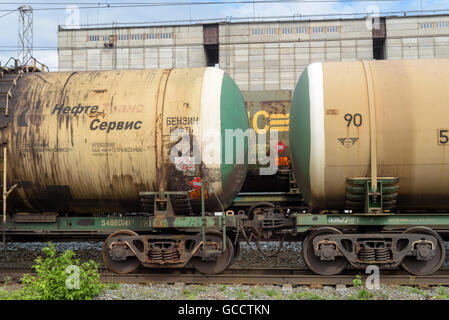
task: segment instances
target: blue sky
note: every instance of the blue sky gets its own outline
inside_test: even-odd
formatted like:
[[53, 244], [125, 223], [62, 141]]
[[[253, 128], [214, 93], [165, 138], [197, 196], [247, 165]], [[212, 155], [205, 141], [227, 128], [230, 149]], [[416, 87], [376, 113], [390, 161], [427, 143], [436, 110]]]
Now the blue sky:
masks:
[[[382, 1], [358, 2], [328, 2], [249, 4], [195, 5], [188, 6], [123, 8], [96, 9], [80, 10], [80, 24], [89, 24], [119, 22], [131, 23], [136, 22], [172, 20], [179, 20], [234, 17], [249, 17], [279, 16], [297, 14], [307, 15], [312, 14], [359, 13], [366, 12], [366, 8], [373, 5], [377, 6], [381, 12], [385, 12], [409, 10], [420, 10], [449, 9], [449, 0], [425, 0], [397, 1], [388, 2]], [[34, 56], [48, 65], [52, 71], [57, 71], [57, 35], [58, 25], [64, 25], [68, 15], [64, 10], [51, 11], [39, 10], [34, 10]], [[17, 56], [18, 34], [18, 12], [14, 12], [0, 19], [0, 60], [3, 64], [11, 56]], [[57, 3], [62, 3], [62, 0], [33, 0], [26, 2], [16, 2], [12, 0], [0, 1], [0, 16], [8, 12], [2, 10], [13, 10], [24, 4], [30, 4], [34, 9], [49, 7], [64, 7], [64, 5], [40, 5], [36, 2]], [[74, 2], [119, 3], [146, 2], [159, 2], [163, 0], [70, 0]], [[164, 2], [192, 2], [193, 0], [168, 0]], [[44, 46], [47, 50], [41, 50]], [[194, 0], [197, 1], [208, 1], [204, 0]]]

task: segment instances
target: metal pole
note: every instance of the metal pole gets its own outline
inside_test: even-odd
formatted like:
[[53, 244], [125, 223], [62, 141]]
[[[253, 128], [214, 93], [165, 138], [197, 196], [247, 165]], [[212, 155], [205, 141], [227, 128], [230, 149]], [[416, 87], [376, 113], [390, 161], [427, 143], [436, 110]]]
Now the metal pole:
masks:
[[222, 229], [223, 235], [223, 250], [222, 250], [223, 252], [226, 251], [226, 213], [224, 212], [222, 212], [222, 220], [223, 225]]
[[19, 65], [24, 66], [28, 63], [33, 54], [33, 10], [31, 6], [25, 5], [18, 8], [19, 12], [19, 29], [18, 46], [19, 50], [18, 55]]
[[205, 206], [204, 187], [204, 183], [205, 182], [201, 181], [201, 197], [202, 223], [202, 249], [203, 247], [202, 254], [203, 258], [205, 253], [206, 247], [206, 241], [205, 230], [206, 226], [205, 219]]
[[6, 239], [5, 235], [6, 225], [6, 208], [7, 188], [6, 176], [7, 164], [7, 158], [6, 160], [7, 154], [7, 146], [6, 143], [3, 147], [3, 198], [2, 196], [3, 202], [3, 231], [3, 246], [6, 247]]

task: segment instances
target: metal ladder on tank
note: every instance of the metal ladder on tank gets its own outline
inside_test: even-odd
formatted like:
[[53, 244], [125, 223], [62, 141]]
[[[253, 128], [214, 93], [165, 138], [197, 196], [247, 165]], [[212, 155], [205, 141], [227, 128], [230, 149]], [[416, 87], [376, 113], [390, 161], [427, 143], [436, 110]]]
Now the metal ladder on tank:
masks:
[[[2, 193], [1, 203], [2, 209], [2, 219], [3, 241], [3, 245], [6, 246], [5, 233], [7, 218], [7, 199], [11, 192], [18, 187], [18, 183], [15, 183], [8, 188], [7, 181], [7, 151], [8, 143], [6, 130], [10, 122], [8, 118], [9, 105], [18, 82], [24, 73], [33, 72], [43, 72], [48, 69], [45, 65], [41, 64], [34, 58], [32, 56], [23, 66], [19, 67], [17, 59], [10, 58], [5, 65], [6, 66], [12, 61], [14, 61], [15, 67], [0, 67], [0, 133], [2, 137], [0, 144], [1, 149], [0, 154], [0, 170]], [[32, 66], [28, 65], [30, 61], [34, 62]], [[38, 63], [41, 66], [38, 69]]]

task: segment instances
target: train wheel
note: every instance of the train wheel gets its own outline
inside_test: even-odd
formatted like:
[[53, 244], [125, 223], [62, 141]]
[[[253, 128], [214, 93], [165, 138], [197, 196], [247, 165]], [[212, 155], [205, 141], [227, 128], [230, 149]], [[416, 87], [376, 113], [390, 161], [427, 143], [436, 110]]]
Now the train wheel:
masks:
[[433, 230], [429, 228], [425, 227], [412, 227], [403, 233], [413, 233], [430, 235], [435, 237], [438, 242], [438, 246], [436, 252], [434, 256], [428, 260], [418, 260], [413, 256], [407, 256], [402, 260], [401, 264], [404, 269], [408, 272], [415, 275], [420, 275], [420, 276], [433, 274], [435, 272], [441, 267], [445, 260], [446, 252], [445, 246], [443, 241], [441, 237]]
[[[132, 257], [128, 256], [125, 260], [113, 260], [109, 252], [109, 249], [107, 245], [108, 242], [111, 238], [121, 236], [119, 235], [126, 236], [139, 236], [135, 232], [128, 230], [121, 230], [115, 232], [108, 236], [104, 243], [102, 253], [104, 263], [108, 269], [116, 273], [121, 274], [125, 274], [133, 272], [139, 267], [140, 263], [137, 257], [133, 256]], [[120, 238], [117, 239], [120, 241]]]
[[341, 233], [339, 230], [332, 228], [327, 227], [323, 227], [316, 230], [306, 237], [303, 244], [303, 251], [304, 259], [308, 267], [314, 272], [321, 275], [333, 275], [341, 273], [346, 267], [348, 262], [345, 257], [339, 256], [335, 257], [335, 260], [321, 260], [320, 257], [316, 256], [314, 251], [313, 244], [313, 240], [316, 236], [321, 235]]
[[[213, 260], [208, 261], [204, 261], [199, 257], [195, 257], [190, 260], [190, 262], [196, 270], [204, 274], [217, 274], [223, 272], [231, 263], [233, 259], [234, 255], [234, 248], [232, 243], [228, 237], [226, 237], [226, 243], [227, 249], [221, 255], [217, 257]], [[223, 239], [221, 235], [215, 234], [206, 234], [206, 244], [210, 249], [215, 250], [219, 250], [222, 246]]]

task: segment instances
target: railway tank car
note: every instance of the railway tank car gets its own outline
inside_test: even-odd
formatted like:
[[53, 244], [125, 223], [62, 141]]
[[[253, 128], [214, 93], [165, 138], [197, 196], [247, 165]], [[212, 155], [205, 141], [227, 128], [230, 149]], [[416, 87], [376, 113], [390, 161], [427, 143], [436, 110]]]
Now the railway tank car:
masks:
[[[10, 205], [17, 210], [59, 210], [76, 213], [115, 212], [133, 212], [141, 210], [141, 202], [152, 205], [153, 198], [138, 195], [143, 191], [164, 191], [179, 192], [192, 189], [191, 180], [200, 175], [213, 194], [206, 198], [206, 211], [221, 210], [229, 205], [240, 190], [246, 176], [247, 164], [225, 163], [224, 132], [230, 129], [247, 129], [248, 121], [241, 93], [231, 78], [218, 68], [195, 68], [191, 69], [34, 73], [26, 74], [18, 81], [8, 109], [9, 115], [2, 119], [9, 127], [1, 132], [7, 144], [9, 184], [20, 180], [20, 185], [11, 196]], [[177, 138], [185, 134], [191, 139], [190, 144], [203, 153], [212, 153], [213, 161], [206, 163], [196, 156], [182, 158], [170, 153], [179, 141], [170, 136], [175, 128], [181, 132]], [[200, 199], [187, 199], [181, 194], [174, 194], [172, 203], [178, 213], [191, 214], [200, 207]], [[204, 140], [210, 128], [218, 130], [218, 139], [212, 141]]]
[[301, 191], [309, 204], [316, 209], [337, 209], [352, 208], [355, 204], [346, 196], [348, 179], [356, 177], [370, 177], [373, 172], [379, 177], [399, 177], [397, 199], [391, 199], [391, 206], [397, 209], [449, 209], [449, 159], [447, 155], [449, 109], [446, 104], [449, 99], [449, 87], [446, 78], [449, 71], [449, 60], [402, 60], [398, 61], [387, 61], [332, 63], [316, 63], [308, 67], [299, 80], [292, 103], [292, 124], [290, 131], [294, 172], [298, 178]]
[[20, 69], [0, 68], [0, 93], [2, 112], [0, 118], [3, 158], [3, 243], [7, 235], [96, 234], [109, 235], [104, 243], [103, 258], [105, 265], [115, 273], [130, 273], [140, 266], [177, 268], [190, 263], [199, 271], [205, 273], [219, 273], [233, 261], [234, 247], [230, 239], [237, 219], [225, 216], [225, 208], [229, 206], [243, 185], [247, 171], [247, 142], [238, 143], [235, 132], [245, 132], [248, 128], [248, 119], [241, 92], [232, 79], [219, 68], [210, 68], [75, 72], [45, 73], [25, 66]]
[[[0, 126], [3, 156], [3, 241], [6, 237], [97, 236], [104, 238], [103, 259], [106, 266], [115, 273], [131, 273], [141, 266], [151, 268], [182, 268], [189, 264], [202, 273], [215, 274], [227, 269], [239, 252], [239, 240], [256, 241], [261, 252], [260, 241], [279, 240], [279, 251], [283, 241], [303, 241], [304, 260], [311, 270], [322, 275], [339, 274], [350, 264], [359, 270], [373, 264], [388, 269], [400, 266], [413, 275], [430, 275], [440, 268], [446, 256], [443, 238], [448, 238], [449, 216], [445, 199], [449, 193], [448, 160], [444, 152], [449, 139], [446, 102], [449, 94], [445, 77], [449, 72], [449, 60], [403, 60], [399, 61], [367, 61], [311, 64], [302, 74], [295, 89], [290, 109], [284, 93], [245, 93], [245, 101], [234, 82], [219, 69], [211, 68], [55, 73], [24, 73], [20, 70], [0, 69]], [[251, 173], [247, 176], [249, 158], [237, 159], [237, 144], [245, 155], [256, 150], [235, 135], [228, 137], [227, 131], [244, 132], [248, 127], [281, 131], [279, 136], [284, 147], [276, 154], [279, 166], [286, 156], [296, 177], [289, 179], [291, 198], [285, 197], [289, 190], [280, 184], [268, 189], [271, 177], [257, 177], [258, 163], [250, 167]], [[218, 161], [199, 161], [193, 149]], [[290, 167], [280, 165], [274, 179], [280, 178]], [[239, 191], [254, 188], [257, 192], [244, 195]], [[300, 192], [292, 192], [292, 182], [297, 182]], [[256, 148], [268, 149], [267, 143], [261, 142]]]
[[[355, 266], [367, 265], [371, 263], [386, 266], [396, 266], [400, 263], [410, 273], [421, 275], [434, 273], [442, 264], [445, 257], [445, 247], [441, 237], [446, 227], [444, 210], [449, 209], [449, 160], [446, 149], [449, 142], [449, 85], [446, 79], [449, 72], [449, 60], [435, 60], [368, 61], [316, 63], [310, 65], [300, 76], [292, 99], [290, 129], [290, 145], [293, 170], [302, 194], [312, 209], [322, 212], [323, 216], [314, 216], [315, 221], [320, 221], [320, 228], [311, 229], [304, 243], [305, 261], [311, 269], [320, 274], [334, 274], [343, 270], [348, 261]], [[313, 224], [312, 219], [304, 215], [304, 224]], [[402, 232], [388, 232], [385, 227]]]

